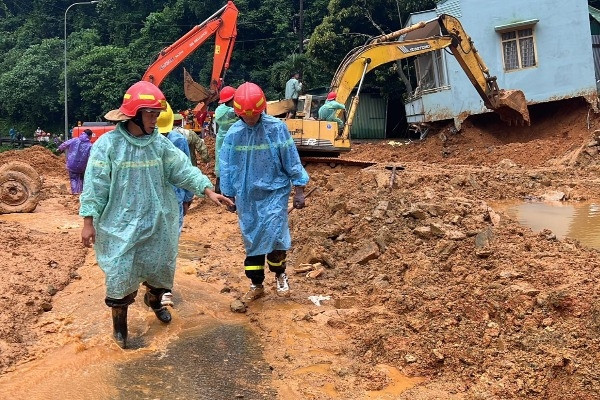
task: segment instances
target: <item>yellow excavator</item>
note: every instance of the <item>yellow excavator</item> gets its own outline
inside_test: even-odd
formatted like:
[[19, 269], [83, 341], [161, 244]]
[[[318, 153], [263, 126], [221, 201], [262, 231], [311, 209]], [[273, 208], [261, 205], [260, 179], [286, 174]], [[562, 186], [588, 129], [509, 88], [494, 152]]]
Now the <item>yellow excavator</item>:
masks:
[[[511, 124], [529, 125], [530, 121], [525, 96], [521, 90], [502, 90], [498, 88], [496, 77], [491, 75], [487, 67], [475, 48], [472, 40], [466, 33], [458, 19], [445, 13], [430, 21], [423, 21], [392, 33], [375, 37], [363, 46], [356, 48], [349, 52], [337, 69], [330, 86], [330, 90], [337, 92], [337, 100], [344, 105], [353, 90], [358, 85], [355, 95], [347, 112], [347, 118], [343, 128], [339, 130], [336, 122], [315, 120], [310, 118], [311, 96], [306, 96], [302, 106], [304, 111], [297, 114], [306, 118], [284, 119], [300, 153], [329, 153], [338, 154], [350, 150], [350, 133], [357, 110], [362, 84], [366, 73], [383, 64], [441, 49], [449, 48], [483, 100], [486, 107], [499, 114], [502, 120]], [[441, 34], [420, 39], [398, 41], [398, 37], [425, 27], [430, 27], [433, 22], [439, 24]], [[282, 112], [282, 104], [273, 103], [267, 109], [268, 114], [275, 115]]]

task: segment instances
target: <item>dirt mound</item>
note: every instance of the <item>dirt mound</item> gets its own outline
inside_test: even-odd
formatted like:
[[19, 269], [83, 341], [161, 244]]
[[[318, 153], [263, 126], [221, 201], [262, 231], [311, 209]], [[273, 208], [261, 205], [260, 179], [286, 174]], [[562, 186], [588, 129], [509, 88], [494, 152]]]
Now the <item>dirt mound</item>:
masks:
[[[354, 340], [346, 349], [348, 357], [356, 361], [351, 372], [368, 379], [367, 390], [380, 389], [390, 383], [373, 367], [380, 364], [393, 365], [408, 375], [429, 376], [445, 382], [447, 393], [438, 393], [438, 398], [448, 398], [451, 393], [463, 393], [471, 398], [506, 399], [569, 398], [593, 399], [600, 393], [596, 372], [596, 355], [600, 349], [596, 339], [600, 312], [595, 284], [600, 278], [596, 265], [596, 251], [585, 249], [572, 240], [558, 241], [551, 232], [534, 233], [492, 210], [481, 198], [482, 194], [492, 195], [498, 188], [483, 189], [490, 182], [477, 177], [478, 189], [473, 188], [467, 179], [453, 179], [445, 169], [410, 164], [399, 175], [393, 188], [389, 187], [390, 171], [377, 167], [359, 171], [354, 168], [313, 168], [310, 172], [314, 185], [323, 189], [312, 196], [309, 209], [292, 215], [295, 264], [320, 262], [328, 268], [318, 280], [298, 279], [294, 281], [301, 291], [351, 299], [350, 305], [329, 318], [327, 325], [345, 330]], [[502, 189], [508, 195], [519, 186], [505, 182]], [[455, 167], [452, 173], [467, 178], [470, 172]], [[415, 389], [398, 398], [414, 398]]]
[[72, 280], [77, 278], [76, 270], [83, 263], [85, 252], [76, 233], [66, 235], [59, 232], [51, 233], [27, 229], [21, 224], [0, 221], [0, 253], [4, 255], [0, 260], [0, 268], [4, 277], [0, 282], [0, 290], [4, 304], [0, 319], [0, 371], [4, 371], [18, 361], [27, 359], [33, 346], [40, 336], [44, 334], [44, 329], [36, 326], [39, 315], [52, 309], [52, 297]]
[[0, 165], [12, 161], [21, 161], [30, 164], [41, 176], [68, 176], [66, 170], [64, 156], [56, 156], [49, 150], [42, 146], [35, 146], [19, 150], [12, 150], [0, 153]]
[[[353, 143], [351, 152], [341, 156], [345, 158], [386, 162], [419, 161], [433, 163], [465, 164], [493, 166], [506, 158], [522, 166], [538, 166], [551, 163], [556, 159], [577, 148], [589, 141], [600, 117], [592, 112], [590, 116], [588, 103], [580, 99], [573, 99], [553, 103], [530, 106], [531, 126], [527, 127], [514, 126], [510, 127], [500, 121], [494, 113], [469, 117], [463, 124], [460, 133], [456, 131], [451, 123], [432, 124], [425, 140], [406, 143], [395, 141], [389, 141], [383, 146], [379, 143]], [[588, 117], [591, 125], [588, 130]]]

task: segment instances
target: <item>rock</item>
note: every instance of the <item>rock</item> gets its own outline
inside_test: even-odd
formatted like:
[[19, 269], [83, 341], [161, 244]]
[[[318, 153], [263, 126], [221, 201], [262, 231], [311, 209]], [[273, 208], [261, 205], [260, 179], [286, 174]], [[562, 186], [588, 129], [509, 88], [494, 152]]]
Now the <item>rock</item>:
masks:
[[412, 206], [405, 215], [414, 218], [418, 220], [424, 220], [428, 218], [430, 216], [426, 212], [420, 209], [415, 206]]
[[382, 274], [380, 275], [379, 275], [373, 279], [373, 285], [381, 290], [390, 286], [389, 276], [385, 275], [386, 274]]
[[411, 354], [406, 354], [404, 358], [407, 363], [413, 363], [417, 361], [417, 357]]
[[558, 191], [550, 191], [545, 193], [544, 193], [542, 197], [544, 201], [564, 201], [566, 196], [564, 192]]
[[433, 235], [440, 238], [441, 238], [447, 235], [446, 234], [444, 227], [441, 223], [434, 222], [430, 224], [430, 230], [432, 234]]
[[365, 264], [369, 261], [378, 258], [380, 254], [379, 248], [377, 244], [373, 241], [369, 241], [356, 251], [351, 257], [347, 259], [347, 263], [354, 264], [361, 264], [361, 265]]
[[53, 309], [53, 305], [51, 303], [47, 302], [42, 302], [40, 306], [41, 308], [44, 312], [48, 312], [52, 310]]
[[417, 236], [424, 239], [428, 239], [434, 236], [431, 230], [431, 227], [427, 226], [421, 226], [416, 228], [411, 232]]
[[48, 285], [47, 289], [47, 293], [51, 296], [53, 296], [59, 291], [52, 285]]
[[240, 300], [239, 299], [235, 299], [230, 305], [231, 312], [242, 313], [246, 312], [247, 309], [245, 304]]
[[456, 243], [451, 242], [441, 243], [441, 247], [438, 248], [437, 253], [440, 258], [441, 261], [444, 261], [457, 250], [458, 246]]
[[373, 217], [376, 218], [383, 218], [387, 216], [387, 212], [389, 208], [389, 201], [380, 201], [373, 212]]
[[492, 228], [489, 225], [486, 229], [478, 233], [475, 238], [475, 245], [476, 249], [481, 249], [490, 245], [492, 241], [494, 236]]
[[451, 240], [456, 240], [456, 241], [465, 239], [467, 237], [466, 234], [458, 230], [451, 230], [446, 232], [446, 237]]
[[499, 167], [505, 169], [514, 168], [518, 166], [516, 163], [509, 159], [502, 159], [498, 164]]
[[476, 250], [476, 255], [480, 258], [486, 258], [490, 257], [493, 253], [493, 250], [489, 249], [479, 249], [481, 250]]

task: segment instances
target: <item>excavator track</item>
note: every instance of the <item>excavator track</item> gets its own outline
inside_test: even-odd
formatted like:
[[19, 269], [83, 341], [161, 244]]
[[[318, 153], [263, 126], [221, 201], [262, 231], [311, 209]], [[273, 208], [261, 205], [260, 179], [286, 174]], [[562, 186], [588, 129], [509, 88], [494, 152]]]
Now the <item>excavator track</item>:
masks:
[[334, 168], [337, 165], [341, 165], [354, 166], [364, 168], [377, 164], [377, 162], [360, 160], [344, 159], [332, 157], [301, 157], [302, 165], [313, 164], [327, 164]]

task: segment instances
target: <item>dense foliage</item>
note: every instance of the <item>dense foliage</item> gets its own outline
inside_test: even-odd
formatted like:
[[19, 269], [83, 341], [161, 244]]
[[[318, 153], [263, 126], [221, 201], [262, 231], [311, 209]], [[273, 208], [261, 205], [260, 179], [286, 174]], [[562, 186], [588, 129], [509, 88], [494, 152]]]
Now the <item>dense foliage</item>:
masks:
[[[67, 73], [69, 121], [71, 126], [78, 120], [100, 120], [105, 112], [119, 105], [124, 90], [140, 78], [162, 48], [172, 43], [223, 6], [224, 0], [102, 0], [97, 4], [73, 4], [73, 0], [0, 0], [0, 51], [4, 54], [0, 61], [0, 135], [5, 136], [11, 125], [30, 136], [38, 125], [47, 131], [62, 132], [64, 124], [64, 33], [66, 17], [67, 43]], [[239, 11], [238, 34], [230, 69], [225, 78], [227, 84], [237, 85], [248, 79], [263, 86], [269, 100], [282, 97], [285, 83], [293, 71], [301, 72], [306, 88], [328, 87], [337, 66], [347, 52], [371, 36], [398, 30], [411, 12], [435, 7], [435, 0], [303, 0], [303, 11], [300, 19], [300, 0], [236, 0]], [[209, 84], [214, 39], [210, 39], [164, 81], [161, 87], [174, 107], [178, 109], [190, 106], [183, 93], [183, 66], [202, 84]], [[382, 90], [382, 95], [399, 97], [403, 88], [393, 64], [371, 75], [367, 83]]]

